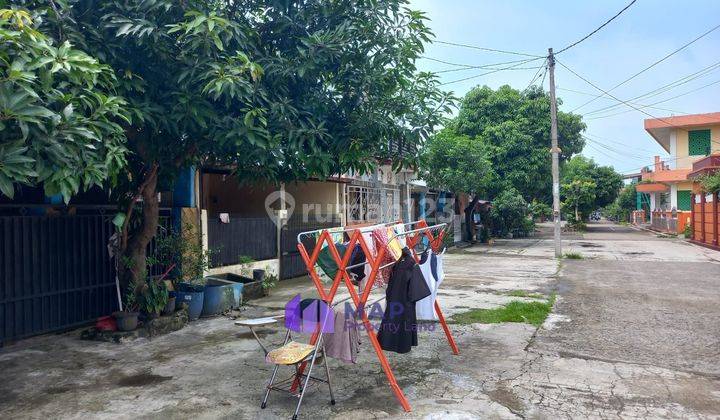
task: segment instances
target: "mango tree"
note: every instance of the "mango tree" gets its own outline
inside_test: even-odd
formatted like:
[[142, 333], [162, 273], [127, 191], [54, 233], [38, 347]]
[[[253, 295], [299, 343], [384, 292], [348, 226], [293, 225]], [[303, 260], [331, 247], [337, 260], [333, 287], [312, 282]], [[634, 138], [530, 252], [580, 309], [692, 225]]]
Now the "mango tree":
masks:
[[[89, 54], [113, 70], [114, 87], [127, 103], [128, 120], [113, 120], [122, 124], [129, 164], [118, 181], [118, 197], [124, 204], [125, 222], [122, 229], [121, 250], [130, 265], [122, 280], [140, 279], [145, 266], [146, 248], [158, 227], [158, 189], [169, 185], [179, 169], [195, 163], [230, 166], [243, 182], [299, 180], [328, 176], [352, 170], [362, 173], [371, 170], [379, 159], [392, 159], [396, 167], [414, 165], [417, 148], [440, 121], [449, 99], [431, 74], [417, 72], [414, 64], [431, 36], [423, 14], [406, 8], [406, 0], [375, 2], [330, 2], [323, 0], [152, 0], [132, 1], [110, 0], [20, 0], [13, 3], [34, 15], [37, 29], [51, 36], [58, 45], [66, 43]], [[135, 210], [141, 198], [140, 214]]]

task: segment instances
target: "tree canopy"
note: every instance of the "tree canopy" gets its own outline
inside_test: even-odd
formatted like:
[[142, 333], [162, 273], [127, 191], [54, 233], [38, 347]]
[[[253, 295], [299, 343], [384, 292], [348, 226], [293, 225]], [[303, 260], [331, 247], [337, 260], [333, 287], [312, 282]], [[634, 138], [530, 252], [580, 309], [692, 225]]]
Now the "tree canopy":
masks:
[[464, 192], [473, 195], [486, 195], [494, 182], [495, 175], [488, 157], [488, 152], [485, 142], [478, 141], [465, 135], [460, 135], [451, 129], [444, 129], [430, 139], [426, 144], [420, 159], [420, 166], [423, 170], [422, 177], [430, 184], [437, 188], [454, 192]]
[[[552, 186], [550, 149], [550, 96], [539, 88], [534, 87], [522, 92], [505, 85], [496, 90], [485, 86], [472, 89], [462, 100], [457, 117], [451, 120], [442, 132], [427, 142], [429, 154], [438, 149], [433, 143], [455, 144], [458, 150], [452, 154], [448, 151], [444, 159], [426, 159], [422, 174], [433, 185], [440, 188], [449, 187], [434, 175], [440, 172], [446, 163], [462, 157], [462, 147], [467, 148], [467, 152], [476, 162], [476, 166], [458, 167], [457, 170], [463, 170], [465, 178], [488, 182], [481, 188], [476, 187], [472, 190], [451, 188], [454, 192], [483, 193], [490, 199], [509, 188], [517, 189], [528, 203], [534, 200], [550, 203]], [[582, 150], [584, 143], [580, 133], [586, 128], [579, 115], [558, 112], [559, 145], [562, 150], [561, 159], [565, 160]], [[485, 176], [484, 162], [490, 161], [492, 175]], [[477, 177], [474, 171], [479, 171], [483, 176]], [[464, 178], [459, 173], [455, 178]], [[475, 156], [480, 151], [483, 156]]]
[[604, 212], [608, 217], [620, 221], [630, 221], [631, 216], [637, 205], [636, 198], [636, 184], [631, 184], [622, 188], [614, 202], [604, 208]]
[[562, 177], [561, 183], [563, 200], [574, 213], [576, 217], [587, 218], [592, 211], [609, 205], [614, 202], [618, 195], [622, 186], [622, 176], [611, 167], [598, 165], [591, 159], [580, 155], [574, 157], [565, 163], [561, 171]]
[[[275, 181], [320, 178], [352, 170], [362, 173], [371, 170], [380, 158], [391, 158], [397, 167], [415, 165], [418, 146], [441, 120], [451, 97], [438, 89], [434, 75], [418, 72], [414, 64], [431, 35], [422, 13], [406, 8], [407, 0], [376, 2], [347, 2], [268, 0], [102, 0], [17, 0], [11, 10], [27, 12], [24, 33], [43, 33], [47, 43], [83, 59], [53, 72], [57, 64], [43, 64], [58, 77], [76, 78], [68, 83], [86, 87], [88, 99], [78, 99], [77, 105], [67, 97], [73, 87], [59, 82], [51, 91], [60, 98], [34, 98], [45, 108], [61, 114], [71, 102], [78, 117], [97, 117], [93, 110], [99, 107], [107, 116], [101, 143], [96, 161], [107, 164], [92, 181], [112, 178], [120, 168], [126, 147], [128, 166], [119, 179], [118, 198], [127, 203], [120, 247], [133, 263], [132, 275], [138, 278], [145, 259], [145, 248], [157, 230], [159, 184], [171, 181], [181, 167], [200, 163], [231, 167], [243, 181]], [[93, 106], [90, 91], [106, 97], [117, 94], [118, 115], [113, 115], [106, 104]], [[142, 217], [137, 225], [130, 223], [134, 202], [142, 196]], [[10, 181], [45, 182], [42, 178], [31, 172], [13, 175]], [[27, 59], [18, 63], [18, 72], [34, 71]], [[28, 144], [18, 137], [15, 149], [23, 153]], [[72, 161], [63, 161], [58, 169], [75, 170]], [[2, 71], [7, 75], [13, 62], [5, 60]], [[59, 121], [44, 111], [37, 118]], [[3, 150], [0, 160], [17, 159]], [[71, 66], [86, 66], [82, 73]]]
[[125, 163], [124, 131], [121, 125], [129, 122], [125, 100], [116, 95], [116, 77], [111, 68], [72, 46], [69, 41], [55, 42], [34, 28], [32, 17], [26, 10], [6, 10], [0, 12], [0, 127], [0, 193], [12, 198], [17, 184], [33, 185], [42, 184], [47, 195], [62, 194], [66, 202], [75, 194], [94, 185], [101, 186], [109, 179], [115, 179]]

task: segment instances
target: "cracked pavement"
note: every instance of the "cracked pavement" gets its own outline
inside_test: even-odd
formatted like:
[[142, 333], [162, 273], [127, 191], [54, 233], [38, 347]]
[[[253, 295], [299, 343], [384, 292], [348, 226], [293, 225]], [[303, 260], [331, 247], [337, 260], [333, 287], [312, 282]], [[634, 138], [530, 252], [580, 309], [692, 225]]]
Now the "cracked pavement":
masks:
[[[624, 227], [604, 223], [591, 225], [587, 233], [566, 238], [564, 248], [584, 255], [584, 260], [565, 260], [560, 267], [552, 257], [552, 243], [544, 227], [535, 238], [496, 241], [493, 245], [454, 250], [446, 256], [446, 279], [438, 296], [447, 316], [474, 308], [493, 308], [514, 300], [533, 300], [506, 295], [516, 289], [548, 295], [555, 292], [558, 298], [552, 314], [539, 330], [525, 323], [450, 325], [462, 353], [453, 356], [441, 329], [420, 333], [420, 345], [407, 355], [386, 354], [413, 410], [405, 414], [395, 400], [366, 337], [363, 341], [358, 365], [330, 361], [337, 405], [331, 406], [326, 388], [309, 390], [300, 417], [356, 419], [396, 417], [437, 419], [499, 418], [720, 418], [720, 323], [716, 322], [720, 313], [720, 253]], [[273, 393], [265, 410], [259, 408], [263, 387], [271, 371], [251, 335], [223, 317], [200, 320], [173, 334], [118, 345], [77, 340], [78, 332], [32, 338], [0, 349], [0, 418], [290, 418], [296, 399]], [[275, 314], [293, 294], [312, 295], [312, 287], [306, 278], [282, 283], [270, 297], [247, 306], [245, 317]], [[284, 331], [268, 328], [258, 332], [265, 341], [280, 343]]]

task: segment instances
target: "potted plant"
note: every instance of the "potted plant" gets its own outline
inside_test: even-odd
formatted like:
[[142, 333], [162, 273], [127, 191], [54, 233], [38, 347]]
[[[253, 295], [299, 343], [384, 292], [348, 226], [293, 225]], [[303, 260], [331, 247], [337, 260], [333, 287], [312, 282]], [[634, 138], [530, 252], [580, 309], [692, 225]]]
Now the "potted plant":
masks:
[[277, 286], [278, 280], [278, 279], [277, 275], [273, 274], [265, 274], [263, 279], [262, 280], [261, 285], [265, 296], [268, 296], [271, 289]]
[[124, 310], [115, 312], [111, 315], [115, 318], [118, 330], [123, 331], [132, 331], [136, 329], [138, 324], [138, 303], [136, 297], [136, 291], [137, 285], [135, 281], [131, 282], [125, 295], [123, 304]]
[[212, 251], [203, 249], [200, 236], [195, 228], [187, 223], [180, 232], [175, 231], [165, 236], [158, 241], [158, 258], [166, 267], [174, 263], [178, 268], [179, 273], [174, 284], [176, 303], [186, 303], [188, 307], [188, 316], [191, 321], [199, 318], [203, 310], [205, 296], [205, 282], [203, 277], [208, 268]]
[[157, 318], [167, 305], [169, 298], [169, 293], [165, 284], [162, 280], [154, 279], [150, 279], [145, 282], [145, 285], [138, 297], [139, 308], [150, 319]]

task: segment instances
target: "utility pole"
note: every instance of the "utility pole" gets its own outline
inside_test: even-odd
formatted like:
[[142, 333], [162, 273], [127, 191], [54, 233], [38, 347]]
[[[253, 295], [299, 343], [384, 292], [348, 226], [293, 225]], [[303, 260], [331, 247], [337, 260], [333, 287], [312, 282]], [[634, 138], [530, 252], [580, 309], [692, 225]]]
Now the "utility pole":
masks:
[[551, 143], [552, 163], [553, 195], [554, 244], [555, 250], [555, 258], [562, 258], [560, 207], [559, 160], [558, 133], [557, 124], [557, 108], [554, 73], [555, 65], [555, 61], [552, 48], [548, 48], [548, 54], [549, 77], [551, 120]]

